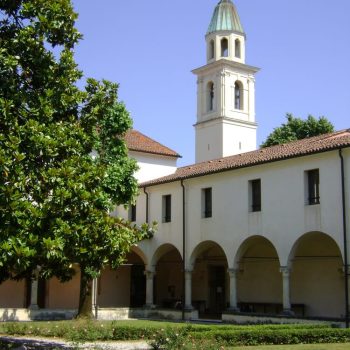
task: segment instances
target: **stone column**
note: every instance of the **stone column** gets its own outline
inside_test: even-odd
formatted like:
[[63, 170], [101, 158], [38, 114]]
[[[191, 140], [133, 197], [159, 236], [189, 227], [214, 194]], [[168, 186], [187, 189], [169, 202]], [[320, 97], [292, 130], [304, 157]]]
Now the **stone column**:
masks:
[[185, 309], [187, 310], [191, 310], [193, 309], [192, 302], [192, 270], [186, 269], [185, 272]]
[[92, 284], [92, 311], [96, 319], [97, 319], [98, 315], [97, 313], [98, 309], [97, 303], [98, 287], [98, 279], [96, 278], [94, 278]]
[[144, 305], [148, 308], [152, 308], [154, 307], [153, 292], [153, 288], [155, 272], [153, 271], [146, 270], [145, 272], [146, 278], [146, 305]]
[[34, 280], [31, 281], [31, 295], [30, 304], [28, 308], [32, 310], [37, 310], [39, 309], [38, 302], [38, 277], [36, 276]]
[[230, 290], [230, 296], [229, 303], [230, 301], [230, 306], [228, 310], [232, 312], [238, 312], [239, 310], [238, 306], [237, 305], [237, 276], [238, 270], [234, 268], [229, 268], [228, 271], [230, 279], [230, 286], [229, 284]]
[[282, 273], [283, 293], [283, 313], [287, 315], [293, 315], [293, 313], [291, 309], [290, 292], [290, 268], [286, 266], [281, 266], [280, 271]]

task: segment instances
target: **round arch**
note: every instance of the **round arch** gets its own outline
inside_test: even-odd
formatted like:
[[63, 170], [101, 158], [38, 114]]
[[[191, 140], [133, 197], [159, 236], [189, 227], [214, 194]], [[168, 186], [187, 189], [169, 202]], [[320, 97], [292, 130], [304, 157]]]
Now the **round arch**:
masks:
[[167, 243], [158, 247], [154, 253], [151, 262], [151, 269], [155, 272], [154, 279], [154, 288], [153, 299], [155, 304], [161, 307], [172, 309], [176, 309], [181, 307], [182, 296], [183, 292], [183, 260], [180, 252], [174, 245]]
[[344, 293], [344, 266], [342, 254], [338, 244], [330, 235], [317, 231], [305, 233], [296, 240], [290, 252], [288, 259], [288, 266], [290, 270], [291, 303], [304, 305], [305, 312], [305, 316], [314, 317], [340, 318], [344, 313], [345, 308]]
[[[308, 254], [316, 254], [316, 256], [320, 256], [320, 254], [324, 254], [325, 256], [329, 256], [329, 254], [333, 254], [333, 256], [339, 256], [343, 263], [343, 255], [340, 248], [338, 244], [334, 239], [334, 238], [327, 234], [323, 232], [317, 231], [312, 231], [304, 234], [299, 237], [294, 243], [288, 257], [288, 266], [292, 268], [292, 262], [297, 256], [297, 252], [301, 249], [305, 250], [307, 248], [311, 248], [311, 252]], [[319, 247], [312, 244], [315, 240], [319, 243]], [[322, 244], [322, 248], [320, 243], [326, 243]]]
[[235, 84], [234, 85], [234, 108], [238, 110], [244, 110], [244, 102], [245, 104], [244, 97], [243, 88], [243, 84], [240, 80], [236, 80]]
[[206, 108], [207, 112], [209, 112], [214, 111], [214, 107], [215, 91], [215, 87], [214, 82], [210, 81], [209, 81], [206, 86]]
[[223, 254], [228, 264], [228, 261], [226, 253], [224, 249], [218, 243], [214, 241], [208, 240], [209, 241], [204, 241], [198, 244], [193, 250], [190, 256], [189, 263], [189, 268], [191, 269], [194, 265], [197, 258], [199, 256], [205, 252], [206, 251], [214, 247], [222, 251]]
[[145, 266], [146, 265], [148, 264], [148, 260], [146, 255], [138, 246], [134, 246], [131, 248], [131, 252], [135, 253], [143, 262]]
[[258, 246], [262, 245], [267, 247], [267, 251], [264, 256], [267, 257], [266, 254], [270, 253], [270, 257], [272, 253], [278, 260], [279, 264], [280, 260], [277, 250], [271, 241], [267, 238], [263, 236], [255, 235], [247, 238], [241, 243], [235, 255], [234, 262], [235, 269], [239, 267], [239, 262], [240, 262], [242, 258], [253, 245], [258, 245]]
[[220, 317], [220, 315], [227, 307], [229, 300], [229, 286], [228, 263], [227, 255], [223, 248], [215, 241], [208, 240], [200, 243], [193, 249], [189, 259], [188, 270], [191, 271], [192, 279], [192, 304], [194, 308], [198, 310], [201, 317]]
[[237, 299], [239, 308], [244, 312], [277, 314], [281, 312], [283, 296], [282, 279], [280, 268], [280, 260], [277, 250], [271, 241], [263, 236], [255, 235], [247, 238], [241, 243], [236, 253], [234, 260], [234, 266], [237, 272]]
[[154, 252], [150, 262], [150, 267], [154, 267], [162, 257], [163, 256], [174, 250], [180, 255], [180, 256], [182, 260], [182, 255], [180, 251], [177, 247], [170, 243], [167, 243], [160, 245]]
[[107, 265], [101, 273], [98, 283], [98, 303], [99, 307], [104, 308], [135, 307], [142, 307], [145, 303], [145, 277], [144, 273], [146, 264], [148, 260], [143, 251], [137, 246], [133, 246], [130, 251], [126, 254], [125, 261], [118, 268], [114, 269]]

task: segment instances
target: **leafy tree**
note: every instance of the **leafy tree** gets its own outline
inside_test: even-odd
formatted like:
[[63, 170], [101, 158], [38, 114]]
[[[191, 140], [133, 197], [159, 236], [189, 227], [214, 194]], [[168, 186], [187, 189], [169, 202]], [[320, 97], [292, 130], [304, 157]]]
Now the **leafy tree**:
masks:
[[73, 56], [73, 49], [82, 37], [74, 27], [77, 15], [73, 10], [70, 0], [0, 0], [0, 283], [8, 279], [33, 278], [35, 272], [45, 279], [55, 276], [62, 281], [70, 280], [74, 274], [73, 264], [78, 264], [81, 272], [79, 315], [91, 315], [91, 282], [107, 264], [116, 267], [123, 261], [125, 255], [136, 242], [146, 237], [149, 231], [146, 226], [139, 228], [108, 214], [113, 206], [132, 202], [137, 192], [137, 182], [133, 176], [136, 166], [136, 162], [128, 158], [123, 136], [133, 124], [125, 107], [117, 98], [117, 85], [107, 82], [88, 79], [83, 92], [77, 86], [78, 80], [82, 78], [82, 72], [78, 69]]
[[295, 117], [291, 114], [286, 115], [287, 122], [276, 128], [273, 131], [267, 138], [265, 142], [260, 147], [267, 147], [280, 144], [302, 139], [327, 133], [334, 131], [334, 126], [325, 117], [321, 117], [317, 119], [311, 115], [305, 120]]

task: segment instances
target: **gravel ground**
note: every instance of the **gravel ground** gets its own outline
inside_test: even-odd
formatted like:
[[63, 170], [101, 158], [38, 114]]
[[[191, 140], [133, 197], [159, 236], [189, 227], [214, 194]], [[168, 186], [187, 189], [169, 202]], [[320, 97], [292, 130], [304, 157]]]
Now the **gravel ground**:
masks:
[[36, 338], [20, 337], [15, 337], [1, 336], [0, 341], [5, 343], [9, 343], [16, 344], [16, 347], [12, 350], [30, 350], [43, 349], [47, 350], [54, 349], [74, 349], [78, 348], [83, 349], [92, 349], [115, 350], [148, 350], [152, 348], [144, 341], [133, 341], [111, 342], [101, 342], [78, 344], [71, 343], [57, 340], [53, 339]]

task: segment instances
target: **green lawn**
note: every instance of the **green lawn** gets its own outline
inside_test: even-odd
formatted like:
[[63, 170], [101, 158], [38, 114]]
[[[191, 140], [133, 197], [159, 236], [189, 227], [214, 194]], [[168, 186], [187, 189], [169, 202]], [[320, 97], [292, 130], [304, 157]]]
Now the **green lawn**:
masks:
[[303, 345], [305, 344], [291, 345], [284, 345], [266, 346], [262, 346], [242, 347], [233, 347], [226, 350], [349, 350], [350, 348], [350, 343], [343, 343], [341, 344], [311, 344]]

